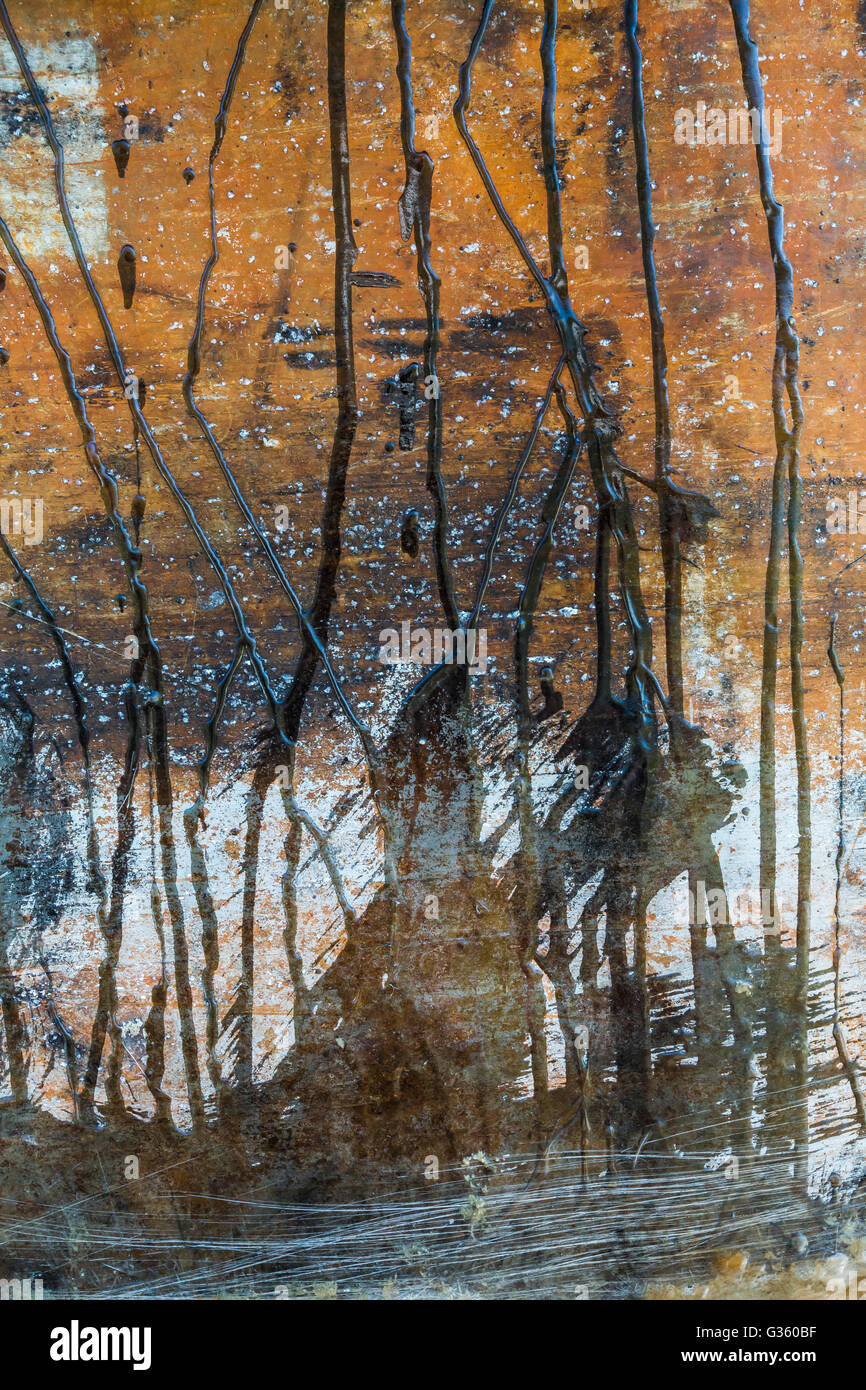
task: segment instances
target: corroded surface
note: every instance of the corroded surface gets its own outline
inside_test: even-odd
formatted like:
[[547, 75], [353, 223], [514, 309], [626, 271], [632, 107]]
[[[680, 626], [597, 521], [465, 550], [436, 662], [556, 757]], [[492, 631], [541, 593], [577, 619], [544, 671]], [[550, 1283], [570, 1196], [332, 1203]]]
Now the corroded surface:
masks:
[[[786, 5], [588, 5], [302, 4], [57, 6], [0, 7], [0, 179], [3, 606], [2, 1108], [4, 1184], [31, 1225], [6, 1231], [4, 1268], [49, 1268], [52, 1288], [329, 1289], [504, 1292], [665, 1293], [689, 1259], [724, 1281], [744, 1252], [856, 1251], [863, 1152], [863, 692], [860, 498], [864, 20], [853, 3]], [[435, 630], [478, 629], [475, 665], [435, 666]], [[108, 1190], [112, 1209], [75, 1220], [68, 1248], [49, 1208]], [[230, 1233], [196, 1193], [249, 1203]], [[119, 1265], [104, 1255], [121, 1228], [141, 1238]], [[766, 138], [736, 115], [765, 102]], [[281, 1206], [265, 1231], [257, 1199]], [[382, 1192], [381, 1227], [361, 1229]]]

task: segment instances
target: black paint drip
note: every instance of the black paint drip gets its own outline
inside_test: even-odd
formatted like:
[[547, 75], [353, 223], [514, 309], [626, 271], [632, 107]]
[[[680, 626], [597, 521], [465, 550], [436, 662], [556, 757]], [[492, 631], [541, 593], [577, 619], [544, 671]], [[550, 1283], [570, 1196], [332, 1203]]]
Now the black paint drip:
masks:
[[418, 515], [416, 509], [409, 509], [403, 517], [400, 534], [400, 544], [403, 552], [413, 558], [417, 556], [419, 548]]
[[411, 363], [401, 369], [396, 379], [388, 379], [384, 384], [384, 393], [386, 397], [395, 402], [399, 412], [400, 427], [399, 432], [399, 446], [401, 450], [408, 451], [414, 447], [416, 406], [416, 387], [419, 375], [418, 363]]
[[122, 247], [117, 264], [123, 298], [124, 309], [128, 309], [132, 307], [136, 284], [136, 254], [134, 248], [128, 243]]
[[130, 142], [124, 138], [119, 138], [112, 142], [112, 152], [119, 177], [124, 178], [128, 166], [131, 148]]

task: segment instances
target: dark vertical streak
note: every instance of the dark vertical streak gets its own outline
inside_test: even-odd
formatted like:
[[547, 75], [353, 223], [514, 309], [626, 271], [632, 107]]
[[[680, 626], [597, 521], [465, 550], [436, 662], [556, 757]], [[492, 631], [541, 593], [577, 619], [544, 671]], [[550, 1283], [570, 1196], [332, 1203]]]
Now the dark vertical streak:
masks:
[[270, 760], [266, 760], [255, 771], [245, 810], [246, 836], [243, 857], [243, 889], [240, 940], [240, 978], [238, 983], [235, 1010], [237, 1022], [234, 1038], [235, 1046], [235, 1080], [243, 1093], [252, 1086], [254, 1045], [253, 1024], [255, 986], [255, 906], [260, 842], [265, 798], [273, 777], [273, 767]]
[[540, 49], [543, 77], [543, 89], [541, 113], [541, 136], [544, 178], [547, 195], [547, 229], [550, 264], [550, 283], [560, 296], [567, 295], [568, 285], [564, 260], [560, 189], [556, 160], [555, 133], [555, 113], [557, 78], [556, 58], [557, 0], [545, 0], [545, 16]]
[[415, 150], [415, 120], [411, 68], [411, 41], [405, 23], [405, 0], [392, 0], [391, 10], [398, 51], [397, 73], [401, 100], [401, 135], [407, 180], [400, 201], [401, 230], [405, 240], [413, 232], [416, 247], [419, 284], [425, 304], [426, 328], [423, 374], [427, 385], [432, 380], [433, 393], [428, 403], [427, 470], [427, 487], [433, 499], [435, 520], [434, 537], [434, 557], [440, 598], [448, 625], [453, 631], [460, 627], [447, 548], [447, 505], [442, 473], [442, 403], [437, 370], [437, 359], [440, 339], [439, 326], [440, 279], [432, 268], [430, 226], [434, 164], [429, 154]]
[[134, 249], [129, 243], [122, 247], [118, 260], [118, 272], [122, 291], [124, 308], [132, 309], [136, 283], [136, 255]]
[[296, 878], [298, 871], [302, 838], [300, 822], [296, 819], [290, 821], [284, 841], [286, 868], [282, 879], [281, 888], [285, 923], [284, 932], [284, 944], [293, 990], [293, 1004], [292, 1008], [295, 1049], [302, 1051], [306, 1045], [310, 1013], [309, 996], [297, 940], [298, 920]]
[[674, 710], [681, 715], [683, 708], [682, 633], [682, 575], [676, 510], [672, 504], [670, 481], [671, 431], [665, 336], [653, 251], [655, 234], [652, 211], [652, 189], [642, 81], [642, 55], [637, 36], [638, 20], [638, 0], [626, 0], [626, 34], [631, 66], [632, 124], [635, 148], [637, 189], [641, 229], [641, 247], [651, 333], [655, 423], [654, 474], [657, 491], [665, 588], [666, 663], [669, 699]]
[[[755, 146], [761, 199], [767, 223], [775, 284], [776, 330], [772, 395], [777, 456], [774, 471], [771, 531], [765, 602], [765, 637], [761, 711], [761, 888], [769, 893], [767, 901], [775, 907], [775, 699], [778, 634], [778, 580], [784, 519], [785, 471], [790, 491], [788, 512], [789, 584], [791, 607], [790, 654], [792, 710], [797, 770], [798, 868], [795, 997], [797, 1020], [793, 1045], [797, 1082], [800, 1089], [799, 1138], [804, 1144], [807, 1138], [807, 1006], [810, 941], [811, 846], [810, 775], [805, 717], [801, 654], [803, 637], [802, 581], [803, 568], [798, 536], [801, 504], [801, 481], [799, 471], [799, 440], [803, 423], [803, 410], [798, 387], [799, 343], [794, 320], [793, 269], [784, 252], [784, 211], [775, 198], [764, 117], [764, 94], [757, 49], [749, 31], [750, 0], [730, 0], [748, 106], [759, 113], [762, 136]], [[790, 429], [786, 421], [785, 393], [792, 417]], [[777, 937], [769, 953], [778, 953]]]
[[611, 540], [608, 510], [600, 510], [598, 518], [594, 567], [594, 605], [596, 629], [596, 685], [594, 703], [603, 709], [610, 704], [612, 697], [612, 636], [610, 602], [610, 544]]
[[[775, 700], [778, 641], [778, 595], [782, 540], [784, 532], [786, 474], [792, 466], [802, 424], [802, 413], [796, 380], [800, 349], [793, 321], [793, 270], [784, 253], [784, 214], [773, 193], [773, 180], [768, 151], [763, 136], [755, 148], [762, 205], [765, 213], [774, 272], [776, 307], [776, 341], [774, 357], [772, 398], [777, 454], [774, 468], [770, 539], [765, 596], [765, 630], [761, 712], [761, 801], [762, 885], [772, 892], [769, 902], [775, 903]], [[749, 33], [749, 0], [730, 0], [743, 76], [744, 89], [749, 106], [757, 111], [763, 123], [764, 97], [757, 48]], [[785, 387], [792, 407], [792, 431], [787, 428], [784, 404]], [[794, 622], [792, 614], [792, 643], [794, 639]]]
[[151, 992], [151, 1006], [145, 1021], [146, 1054], [145, 1059], [145, 1079], [155, 1102], [157, 1120], [163, 1124], [171, 1124], [171, 1106], [170, 1097], [163, 1087], [165, 1068], [165, 1017], [168, 989], [168, 979], [165, 936], [162, 917], [162, 903], [159, 891], [156, 855], [156, 837], [154, 812], [155, 796], [152, 753], [149, 748], [148, 815], [150, 850], [150, 898], [151, 918], [159, 945], [160, 959], [160, 975]]
[[835, 883], [833, 917], [834, 938], [833, 955], [833, 1036], [838, 1055], [852, 1091], [856, 1113], [862, 1130], [866, 1131], [866, 1107], [858, 1073], [849, 1053], [842, 1014], [841, 983], [841, 890], [845, 845], [845, 816], [844, 793], [845, 758], [845, 722], [844, 675], [835, 648], [835, 635], [837, 614], [831, 616], [828, 656], [839, 690], [839, 761], [838, 784], [838, 836], [835, 860]]
[[348, 467], [359, 417], [354, 358], [352, 318], [352, 269], [358, 254], [352, 231], [350, 163], [346, 95], [346, 57], [345, 34], [346, 0], [329, 0], [327, 21], [328, 85], [333, 209], [336, 247], [334, 297], [338, 412], [333, 443], [321, 527], [321, 557], [313, 601], [307, 611], [303, 651], [283, 706], [288, 737], [295, 742], [306, 698], [327, 639], [329, 619], [334, 599], [342, 550], [341, 519], [345, 497]]
[[129, 857], [135, 837], [135, 820], [132, 797], [140, 760], [142, 737], [142, 714], [135, 683], [130, 680], [124, 690], [124, 701], [128, 732], [123, 772], [117, 791], [118, 836], [112, 859], [110, 896], [106, 921], [101, 923], [105, 945], [105, 954], [99, 968], [99, 988], [97, 1008], [92, 1026], [89, 1053], [83, 1081], [81, 1101], [83, 1117], [92, 1121], [96, 1088], [107, 1031], [112, 1043], [105, 1079], [105, 1088], [109, 1110], [116, 1116], [124, 1111], [121, 1087], [122, 1037], [116, 1015], [118, 1004], [116, 974], [122, 941], [124, 898], [129, 875]]
[[206, 1062], [209, 1076], [218, 1098], [221, 1092], [223, 1079], [216, 1053], [219, 1033], [218, 1009], [214, 989], [214, 982], [219, 963], [218, 919], [211, 892], [206, 857], [197, 832], [199, 823], [204, 821], [211, 766], [216, 749], [218, 725], [223, 713], [232, 681], [243, 659], [244, 645], [238, 640], [231, 661], [217, 688], [214, 710], [205, 727], [205, 753], [198, 766], [199, 795], [195, 803], [184, 812], [184, 826], [190, 850], [192, 880], [201, 922], [201, 935], [204, 963], [202, 986], [206, 1010]]
[[[17, 995], [16, 981], [8, 951], [8, 943], [21, 925], [20, 903], [15, 888], [0, 880], [0, 1010], [2, 1014], [10, 1084], [15, 1106], [22, 1108], [28, 1104], [28, 1064], [26, 1052], [27, 1033]], [[13, 690], [15, 705], [0, 699], [0, 706], [18, 726], [22, 736], [23, 758], [29, 761], [33, 754], [33, 714], [25, 699]], [[17, 756], [8, 770], [10, 800], [14, 804], [19, 760]], [[9, 836], [4, 814], [2, 818], [2, 842], [4, 847], [15, 838]]]

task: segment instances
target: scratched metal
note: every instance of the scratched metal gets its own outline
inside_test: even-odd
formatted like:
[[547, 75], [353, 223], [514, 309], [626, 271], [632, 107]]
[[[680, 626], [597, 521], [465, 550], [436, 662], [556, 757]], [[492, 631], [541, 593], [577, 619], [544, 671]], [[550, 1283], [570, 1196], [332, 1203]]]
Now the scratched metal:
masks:
[[[155, 5], [0, 0], [0, 568], [2, 817], [0, 891], [0, 1274], [91, 1297], [681, 1297], [830, 1297], [839, 1261], [862, 1262], [866, 957], [862, 482], [865, 11], [853, 1], [700, 5], [324, 0]], [[443, 664], [435, 633], [449, 630], [474, 660]]]

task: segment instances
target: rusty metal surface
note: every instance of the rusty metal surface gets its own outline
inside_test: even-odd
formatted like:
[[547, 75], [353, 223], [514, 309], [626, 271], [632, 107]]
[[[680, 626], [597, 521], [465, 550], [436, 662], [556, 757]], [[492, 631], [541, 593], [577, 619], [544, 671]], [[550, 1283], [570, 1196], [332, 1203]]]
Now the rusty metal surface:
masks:
[[[465, 1282], [484, 1296], [522, 1292], [522, 1259], [542, 1292], [576, 1282], [608, 1298], [678, 1280], [685, 1250], [728, 1276], [727, 1247], [753, 1251], [776, 1222], [783, 1264], [801, 1228], [818, 1251], [857, 1227], [863, 1160], [864, 941], [862, 560], [863, 16], [854, 2], [652, 5], [611, 4], [261, 3], [10, 4], [0, 45], [0, 348], [3, 847], [0, 1080], [7, 1182], [29, 1209], [28, 1141], [38, 1143], [40, 1185], [63, 1173], [58, 1203], [122, 1181], [128, 1155], [169, 1176], [123, 1193], [144, 1253], [112, 1273], [99, 1253], [106, 1229], [87, 1226], [93, 1263], [60, 1251], [51, 1278], [85, 1293], [189, 1274], [159, 1243], [183, 1190], [321, 1204], [399, 1189], [425, 1203], [430, 1268], [379, 1257], [365, 1292]], [[343, 1266], [285, 1233], [258, 1285], [232, 1284], [215, 1243], [204, 1289], [304, 1291], [354, 1265], [360, 1246], [338, 1221]], [[554, 1272], [521, 1213], [544, 1183], [552, 1216], [581, 1189], [600, 1244], [577, 1239]], [[625, 1273], [597, 1182], [641, 1153], [654, 1174], [619, 1197], [647, 1238]], [[681, 1233], [660, 1245], [652, 1211], [680, 1197], [680, 1154], [695, 1166]], [[435, 667], [435, 632], [477, 626], [475, 664]], [[727, 1235], [714, 1225], [733, 1158], [745, 1218]], [[56, 1236], [46, 1223], [16, 1251], [19, 1265]], [[404, 1214], [389, 1207], [385, 1252], [401, 1247]], [[756, 89], [764, 95], [766, 127], [742, 120]]]

